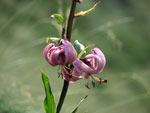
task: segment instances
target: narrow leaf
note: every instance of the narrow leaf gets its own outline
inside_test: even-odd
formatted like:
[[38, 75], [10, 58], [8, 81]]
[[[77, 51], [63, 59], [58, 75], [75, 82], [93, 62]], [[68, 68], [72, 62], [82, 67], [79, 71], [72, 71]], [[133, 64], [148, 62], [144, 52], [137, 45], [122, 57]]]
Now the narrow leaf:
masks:
[[76, 113], [80, 104], [89, 96], [85, 96], [78, 104], [73, 110], [71, 113]]
[[46, 41], [47, 44], [52, 43], [59, 43], [60, 39], [61, 38], [53, 37], [48, 37], [47, 36]]
[[56, 105], [54, 99], [54, 97], [52, 93], [48, 78], [46, 74], [42, 72], [41, 71], [42, 77], [42, 78], [45, 89], [46, 96], [44, 102], [44, 108], [46, 112], [47, 113], [56, 113]]
[[85, 48], [79, 53], [78, 58], [80, 58], [84, 55], [86, 51], [89, 47], [94, 46], [94, 44], [92, 45], [90, 45]]
[[[75, 40], [74, 45], [73, 43], [75, 50], [76, 48], [77, 54], [80, 54], [82, 50], [86, 49], [84, 48], [86, 47], [77, 40]], [[85, 50], [84, 55], [86, 52]]]
[[47, 44], [51, 43], [51, 38], [47, 37], [46, 40], [46, 42]]
[[88, 14], [94, 10], [97, 6], [97, 5], [101, 3], [101, 1], [98, 2], [91, 8], [85, 11], [81, 11], [77, 13], [74, 15], [75, 17], [84, 16]]
[[62, 15], [58, 14], [54, 14], [49, 17], [53, 18], [58, 24], [63, 24], [64, 21]]

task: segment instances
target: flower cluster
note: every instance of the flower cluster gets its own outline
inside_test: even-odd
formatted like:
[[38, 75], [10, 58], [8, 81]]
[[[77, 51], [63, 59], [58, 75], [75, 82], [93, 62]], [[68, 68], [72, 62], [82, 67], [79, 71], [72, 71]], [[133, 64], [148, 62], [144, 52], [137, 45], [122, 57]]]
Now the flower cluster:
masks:
[[90, 77], [92, 73], [93, 74], [96, 74], [102, 71], [104, 67], [106, 62], [105, 57], [101, 50], [97, 48], [95, 48], [91, 50], [92, 54], [89, 54], [87, 55], [83, 58], [77, 58], [77, 53], [75, 49], [71, 43], [67, 40], [61, 39], [60, 42], [59, 46], [55, 47], [55, 44], [53, 43], [48, 44], [45, 48], [43, 53], [45, 58], [46, 58], [47, 62], [53, 66], [60, 65], [62, 65], [62, 74], [64, 79], [72, 83], [80, 79], [84, 78], [86, 79]]

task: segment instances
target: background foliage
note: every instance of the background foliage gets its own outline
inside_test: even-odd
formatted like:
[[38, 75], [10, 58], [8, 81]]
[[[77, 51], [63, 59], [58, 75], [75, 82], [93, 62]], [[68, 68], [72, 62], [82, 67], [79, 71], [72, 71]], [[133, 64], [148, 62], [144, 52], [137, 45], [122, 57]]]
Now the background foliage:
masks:
[[[150, 17], [149, 13], [150, 9], [150, 0], [104, 0], [101, 5], [96, 8], [96, 10], [85, 17], [81, 17], [76, 19], [72, 36], [72, 40], [79, 39], [81, 43], [87, 45], [94, 44], [104, 52], [107, 60], [107, 65], [103, 72], [97, 76], [104, 78], [108, 78], [109, 83], [100, 85], [96, 83], [96, 88], [88, 89], [84, 87], [87, 81], [85, 80], [81, 80], [74, 84], [70, 84], [68, 95], [61, 113], [69, 113], [85, 95], [89, 95], [88, 97], [80, 107], [77, 113], [148, 113], [150, 110], [150, 88], [149, 90], [150, 82], [150, 59], [149, 61], [150, 53], [150, 48], [149, 44], [150, 40]], [[53, 36], [60, 36], [59, 32], [60, 26], [55, 27], [53, 22], [49, 16], [54, 13], [60, 13], [64, 15], [70, 6], [72, 0], [1, 0], [0, 3], [0, 113], [40, 113], [44, 112], [43, 105], [43, 100], [45, 96], [42, 82], [40, 74], [40, 69], [41, 69], [48, 74], [55, 99], [58, 103], [58, 98], [62, 87], [63, 81], [57, 78], [57, 72], [60, 67], [51, 67], [45, 60], [42, 54], [44, 48], [46, 44], [45, 41], [46, 37]], [[77, 6], [77, 11], [89, 9], [97, 0], [86, 0], [82, 4]]]

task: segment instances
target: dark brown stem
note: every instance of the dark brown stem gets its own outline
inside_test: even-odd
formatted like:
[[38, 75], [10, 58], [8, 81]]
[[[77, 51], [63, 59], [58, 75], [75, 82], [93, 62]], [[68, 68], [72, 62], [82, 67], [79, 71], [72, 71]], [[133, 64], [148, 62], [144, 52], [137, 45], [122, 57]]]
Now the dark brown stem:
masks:
[[61, 38], [64, 39], [65, 37], [65, 25], [62, 30]]
[[70, 42], [71, 38], [72, 26], [73, 25], [74, 15], [76, 6], [77, 0], [72, 0], [72, 6], [70, 12], [69, 18], [67, 26], [67, 32], [66, 37]]
[[[76, 4], [78, 1], [76, 0], [72, 0], [72, 4], [69, 17], [67, 27], [67, 31], [66, 36], [67, 40], [71, 41], [69, 40], [71, 40], [71, 35], [72, 27], [74, 16]], [[65, 80], [64, 79], [64, 83], [60, 98], [58, 104], [56, 113], [60, 113], [60, 111], [62, 107], [63, 103], [67, 93], [69, 85], [69, 82]], [[65, 28], [63, 28], [62, 33], [62, 38], [66, 38], [64, 36], [65, 30]]]
[[68, 90], [69, 82], [65, 80], [64, 79], [64, 83], [63, 87], [60, 98], [58, 104], [57, 108], [57, 112], [55, 113], [59, 113], [61, 109], [66, 95]]

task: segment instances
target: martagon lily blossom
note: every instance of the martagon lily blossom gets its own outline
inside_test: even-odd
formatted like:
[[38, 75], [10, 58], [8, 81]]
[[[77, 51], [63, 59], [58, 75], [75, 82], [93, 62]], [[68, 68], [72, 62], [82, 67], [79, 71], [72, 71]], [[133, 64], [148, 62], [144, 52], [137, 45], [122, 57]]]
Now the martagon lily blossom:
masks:
[[86, 58], [80, 59], [77, 58], [72, 64], [73, 64], [71, 68], [71, 70], [66, 69], [68, 68], [64, 68], [63, 67], [62, 72], [64, 79], [65, 79], [70, 82], [72, 83], [78, 80], [83, 78], [88, 79], [91, 74], [96, 74], [102, 71], [106, 63], [106, 60], [104, 55], [101, 50], [97, 49], [99, 48], [95, 48], [91, 50], [93, 54], [89, 54], [84, 57]]
[[48, 44], [45, 48], [43, 54], [48, 63], [52, 65], [52, 66], [61, 65], [70, 64], [77, 58], [77, 54], [76, 51], [72, 45], [68, 40], [61, 39], [60, 41], [60, 45], [57, 47], [56, 48], [54, 43], [52, 43]]

